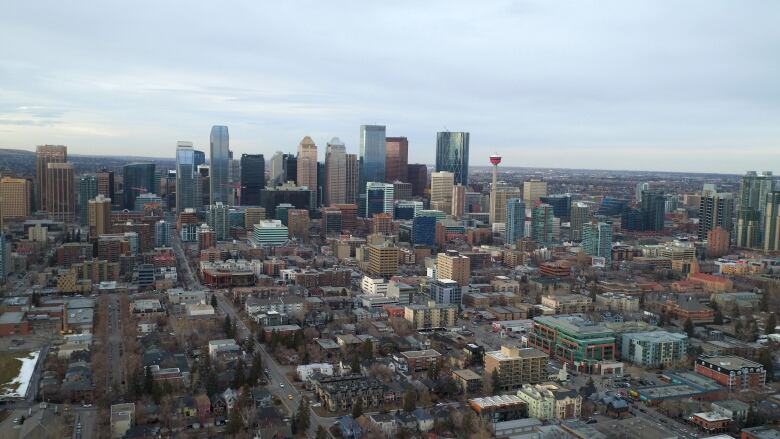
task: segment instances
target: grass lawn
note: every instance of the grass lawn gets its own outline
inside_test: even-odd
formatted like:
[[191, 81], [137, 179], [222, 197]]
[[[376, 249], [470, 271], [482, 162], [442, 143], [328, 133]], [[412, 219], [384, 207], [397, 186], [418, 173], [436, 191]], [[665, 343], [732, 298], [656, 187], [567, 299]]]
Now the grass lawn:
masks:
[[22, 363], [17, 357], [23, 357], [28, 354], [21, 352], [0, 352], [0, 393], [3, 393], [10, 381], [11, 381], [19, 375], [21, 369]]

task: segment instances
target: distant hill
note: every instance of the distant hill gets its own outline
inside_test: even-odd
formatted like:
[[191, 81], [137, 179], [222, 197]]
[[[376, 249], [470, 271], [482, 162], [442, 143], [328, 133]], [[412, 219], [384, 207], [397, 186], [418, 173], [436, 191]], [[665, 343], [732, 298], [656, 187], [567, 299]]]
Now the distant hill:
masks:
[[[156, 164], [159, 169], [173, 169], [175, 165], [175, 159], [127, 156], [68, 154], [68, 160], [73, 164], [76, 174], [94, 172], [104, 168], [111, 170], [118, 171], [126, 164], [136, 162], [151, 162]], [[33, 151], [14, 149], [0, 149], [0, 171], [3, 175], [32, 176], [35, 172], [35, 155]]]

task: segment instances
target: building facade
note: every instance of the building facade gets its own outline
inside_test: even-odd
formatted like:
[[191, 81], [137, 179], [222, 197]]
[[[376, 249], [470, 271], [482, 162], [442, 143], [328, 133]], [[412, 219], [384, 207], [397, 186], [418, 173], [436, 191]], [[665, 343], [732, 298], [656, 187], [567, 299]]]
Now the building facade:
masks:
[[436, 162], [436, 172], [446, 171], [454, 174], [454, 182], [459, 185], [468, 186], [469, 146], [469, 140], [470, 136], [468, 132], [437, 132]]

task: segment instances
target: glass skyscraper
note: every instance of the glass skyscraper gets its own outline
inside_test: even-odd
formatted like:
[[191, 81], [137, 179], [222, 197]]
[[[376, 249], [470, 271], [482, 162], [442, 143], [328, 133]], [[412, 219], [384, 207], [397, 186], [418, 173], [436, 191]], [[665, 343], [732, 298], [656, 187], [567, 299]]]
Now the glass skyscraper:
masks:
[[195, 185], [196, 173], [195, 152], [191, 142], [178, 142], [176, 154], [176, 208], [178, 212], [182, 212], [186, 208], [195, 208], [199, 203], [196, 204], [195, 195], [196, 197]]
[[124, 166], [123, 170], [124, 190], [123, 194], [124, 208], [131, 210], [135, 210], [135, 201], [138, 196], [143, 193], [156, 193], [155, 182], [155, 163], [132, 163]]
[[394, 186], [391, 184], [376, 182], [367, 182], [366, 201], [366, 218], [370, 218], [377, 213], [388, 213], [392, 215], [393, 211]]
[[215, 204], [219, 201], [228, 205], [231, 191], [229, 183], [229, 135], [227, 126], [213, 126], [211, 130], [210, 139], [210, 204]]
[[360, 128], [360, 141], [359, 152], [360, 156], [359, 185], [359, 193], [363, 195], [366, 191], [366, 182], [385, 182], [386, 156], [386, 127], [381, 125], [362, 125]]
[[506, 214], [506, 244], [514, 244], [524, 236], [525, 228], [525, 219], [526, 215], [525, 210], [525, 203], [520, 198], [512, 198], [507, 201]]
[[89, 200], [95, 198], [98, 192], [97, 187], [97, 178], [94, 176], [82, 176], [79, 180], [78, 192], [79, 216], [80, 224], [85, 226], [88, 222], [88, 212]]
[[241, 205], [248, 206], [259, 206], [261, 201], [261, 190], [265, 188], [265, 160], [263, 154], [243, 154], [240, 161], [241, 171], [241, 184], [240, 199]]
[[436, 172], [447, 171], [455, 174], [455, 184], [468, 186], [469, 141], [469, 132], [438, 132], [437, 137], [436, 160]]

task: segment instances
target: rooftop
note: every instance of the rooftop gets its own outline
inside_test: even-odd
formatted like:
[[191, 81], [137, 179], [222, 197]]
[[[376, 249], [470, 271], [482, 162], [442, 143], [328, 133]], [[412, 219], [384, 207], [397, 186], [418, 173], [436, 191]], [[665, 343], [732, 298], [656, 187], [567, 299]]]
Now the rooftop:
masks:
[[731, 419], [728, 417], [716, 412], [700, 412], [698, 413], [694, 413], [693, 416], [700, 418], [708, 422], [730, 421]]
[[20, 312], [5, 312], [0, 315], [0, 324], [20, 324], [24, 317], [24, 313]]
[[484, 397], [469, 399], [470, 403], [483, 409], [487, 408], [496, 407], [500, 407], [508, 405], [525, 404], [524, 401], [515, 395], [498, 395], [494, 396]]
[[721, 368], [727, 370], [739, 370], [743, 368], [759, 368], [764, 367], [760, 364], [737, 356], [713, 356], [711, 357], [700, 357], [699, 360]]
[[425, 350], [413, 351], [409, 351], [401, 352], [401, 356], [402, 355], [408, 358], [416, 358], [435, 357], [442, 356], [438, 351], [431, 349], [427, 349]]

